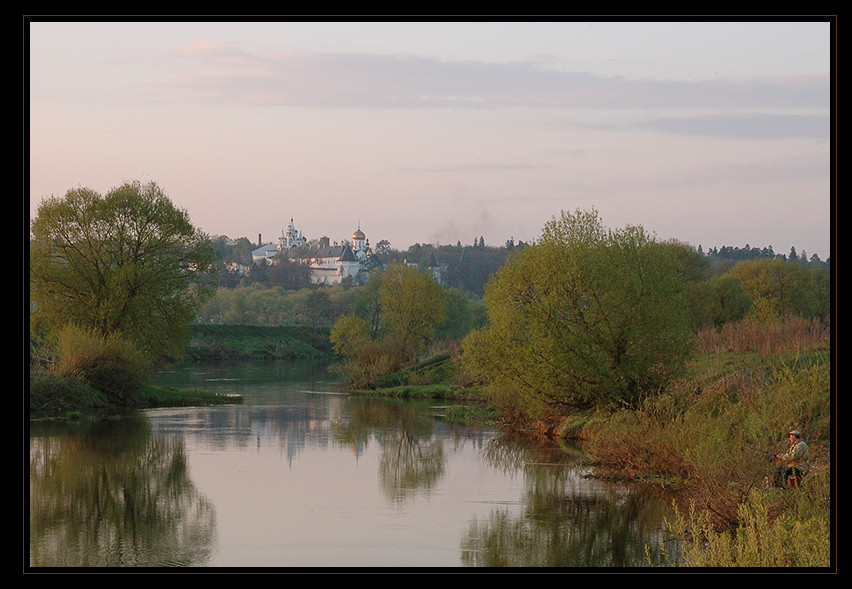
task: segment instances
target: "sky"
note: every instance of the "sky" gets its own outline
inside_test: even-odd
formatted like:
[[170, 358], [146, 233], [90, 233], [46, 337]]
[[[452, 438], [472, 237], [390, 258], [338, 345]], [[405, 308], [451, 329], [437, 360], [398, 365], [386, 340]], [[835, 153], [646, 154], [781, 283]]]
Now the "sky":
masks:
[[25, 125], [28, 216], [33, 217], [41, 200], [83, 186], [103, 194], [127, 181], [155, 182], [205, 233], [272, 243], [292, 220], [305, 237], [345, 240], [360, 226], [372, 245], [383, 239], [401, 251], [413, 244], [470, 244], [481, 236], [489, 246], [538, 239], [545, 224], [565, 211], [596, 209], [604, 226], [614, 229], [637, 224], [660, 240], [674, 239], [698, 247], [773, 247], [775, 252], [831, 256], [834, 208], [833, 89], [835, 45], [828, 19], [789, 21], [440, 21], [224, 21], [74, 22], [25, 19]]

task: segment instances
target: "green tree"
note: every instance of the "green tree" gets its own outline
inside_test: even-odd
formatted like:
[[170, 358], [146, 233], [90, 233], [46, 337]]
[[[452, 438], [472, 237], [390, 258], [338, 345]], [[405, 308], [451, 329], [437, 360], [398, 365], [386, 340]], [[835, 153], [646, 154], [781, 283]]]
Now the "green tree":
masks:
[[280, 252], [270, 263], [267, 280], [267, 284], [274, 286], [280, 286], [289, 290], [296, 290], [308, 287], [311, 283], [311, 270], [309, 265], [306, 261], [286, 259]]
[[678, 259], [681, 270], [681, 276], [686, 283], [692, 283], [699, 282], [706, 279], [709, 268], [709, 263], [705, 257], [701, 255], [700, 251], [687, 244], [674, 240], [663, 242], [663, 244], [672, 249], [673, 255]]
[[331, 306], [329, 294], [325, 289], [316, 289], [310, 290], [302, 303], [304, 313], [308, 321], [311, 328], [315, 329], [319, 326], [325, 324], [331, 312]]
[[104, 197], [85, 187], [71, 190], [63, 198], [51, 197], [41, 204], [31, 225], [30, 270], [30, 292], [33, 309], [32, 322], [54, 332], [69, 323], [104, 336], [119, 335], [131, 341], [151, 358], [182, 356], [188, 335], [188, 327], [202, 304], [215, 290], [215, 252], [207, 235], [193, 227], [186, 212], [177, 208], [157, 185], [131, 182], [110, 190]]
[[350, 386], [360, 389], [365, 388], [374, 388], [379, 378], [399, 368], [398, 355], [384, 342], [374, 340], [371, 336], [370, 327], [367, 321], [350, 313], [339, 318], [332, 328], [330, 337], [335, 353], [342, 358], [342, 363], [335, 367], [347, 380]]
[[373, 388], [380, 377], [400, 368], [404, 363], [414, 359], [419, 352], [434, 339], [438, 326], [442, 323], [447, 303], [443, 289], [430, 274], [424, 274], [398, 261], [390, 265], [385, 271], [374, 275], [353, 300], [352, 313], [338, 318], [331, 331], [331, 341], [337, 354], [343, 358], [341, 372], [357, 388]]
[[697, 329], [711, 326], [720, 327], [725, 323], [737, 321], [745, 317], [752, 305], [752, 299], [743, 288], [740, 279], [727, 273], [719, 276], [714, 276], [708, 280], [688, 284], [688, 298], [692, 319], [693, 327]]
[[783, 318], [792, 315], [806, 318], [825, 317], [829, 314], [830, 296], [827, 285], [829, 281], [827, 272], [822, 268], [817, 267], [812, 269], [797, 262], [777, 259], [759, 259], [740, 262], [730, 270], [730, 274], [738, 278], [754, 302], [753, 312], [760, 319]]
[[403, 362], [412, 358], [427, 344], [434, 338], [436, 327], [443, 321], [446, 305], [446, 301], [443, 289], [430, 274], [423, 273], [402, 263], [393, 263], [383, 274], [380, 289], [380, 297], [382, 309], [381, 324], [385, 336], [400, 355]]
[[344, 315], [336, 322], [331, 331], [330, 337], [335, 353], [340, 356], [345, 357], [355, 357], [372, 340], [368, 323], [361, 318], [354, 315]]
[[824, 320], [831, 316], [832, 298], [831, 278], [827, 268], [820, 266], [809, 267], [812, 283], [812, 290], [811, 290], [813, 310], [815, 316]]
[[457, 340], [462, 338], [475, 328], [480, 328], [485, 324], [484, 307], [480, 301], [474, 301], [467, 297], [459, 290], [455, 288], [447, 288], [445, 292], [446, 305], [444, 321], [438, 326], [437, 337], [451, 340]]
[[242, 264], [248, 265], [252, 263], [252, 252], [254, 248], [253, 244], [245, 237], [241, 237], [235, 242], [232, 252], [232, 256], [233, 260]]
[[559, 415], [581, 408], [634, 404], [646, 395], [655, 394], [680, 373], [690, 352], [691, 331], [683, 284], [684, 271], [675, 248], [654, 241], [638, 226], [616, 231], [604, 230], [596, 211], [571, 213], [563, 213], [545, 226], [539, 243], [516, 250], [487, 286], [485, 294], [489, 324], [465, 339], [463, 359], [472, 375], [491, 384], [493, 390], [501, 395], [502, 401], [534, 416]]
[[352, 300], [351, 311], [357, 316], [367, 322], [369, 329], [370, 339], [378, 340], [382, 313], [382, 308], [380, 291], [383, 274], [382, 272], [377, 272], [372, 274], [370, 279], [365, 285], [358, 289]]

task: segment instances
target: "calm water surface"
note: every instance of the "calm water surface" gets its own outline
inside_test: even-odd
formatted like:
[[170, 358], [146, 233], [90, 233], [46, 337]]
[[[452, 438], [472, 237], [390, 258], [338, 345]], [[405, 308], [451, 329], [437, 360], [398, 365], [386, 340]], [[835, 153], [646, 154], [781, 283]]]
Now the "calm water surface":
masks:
[[490, 428], [454, 426], [440, 419], [441, 406], [344, 396], [324, 365], [307, 362], [246, 362], [237, 366], [183, 366], [157, 375], [157, 384], [208, 389], [245, 396], [245, 404], [226, 407], [152, 410], [135, 416], [83, 424], [33, 425], [30, 440], [30, 565], [36, 567], [637, 567], [663, 563], [659, 544], [667, 540], [664, 529], [665, 501], [642, 492], [589, 479], [571, 449], [523, 447]]

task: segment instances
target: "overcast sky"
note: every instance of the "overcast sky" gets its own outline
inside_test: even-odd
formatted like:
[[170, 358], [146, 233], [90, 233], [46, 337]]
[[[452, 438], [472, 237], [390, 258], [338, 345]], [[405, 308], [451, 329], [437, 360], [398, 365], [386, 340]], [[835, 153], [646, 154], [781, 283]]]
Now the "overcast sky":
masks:
[[596, 208], [607, 228], [641, 225], [652, 235], [704, 246], [773, 247], [776, 253], [788, 253], [791, 246], [824, 259], [830, 255], [832, 218], [832, 86], [834, 45], [828, 20], [794, 22], [380, 22], [29, 22], [29, 192], [31, 217], [42, 198], [82, 186], [104, 193], [127, 180], [157, 183], [206, 233], [274, 242], [292, 218], [307, 238], [348, 239], [359, 225], [373, 244], [384, 238], [400, 250], [415, 243], [470, 244], [482, 235], [488, 245], [538, 238], [544, 223], [564, 210]]

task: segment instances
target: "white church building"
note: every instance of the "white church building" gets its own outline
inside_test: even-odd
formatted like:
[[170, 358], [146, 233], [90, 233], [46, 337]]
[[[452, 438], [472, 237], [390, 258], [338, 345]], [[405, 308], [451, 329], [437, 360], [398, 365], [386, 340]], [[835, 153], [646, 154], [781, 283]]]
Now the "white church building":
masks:
[[253, 264], [265, 259], [272, 263], [277, 259], [288, 259], [295, 262], [307, 263], [311, 270], [311, 283], [321, 285], [330, 285], [339, 284], [349, 277], [353, 279], [364, 269], [364, 265], [371, 253], [368, 241], [359, 226], [352, 236], [352, 243], [337, 244], [331, 245], [328, 237], [319, 238], [317, 247], [308, 246], [308, 241], [295, 226], [292, 218], [289, 225], [283, 232], [277, 242], [261, 246], [252, 252]]

